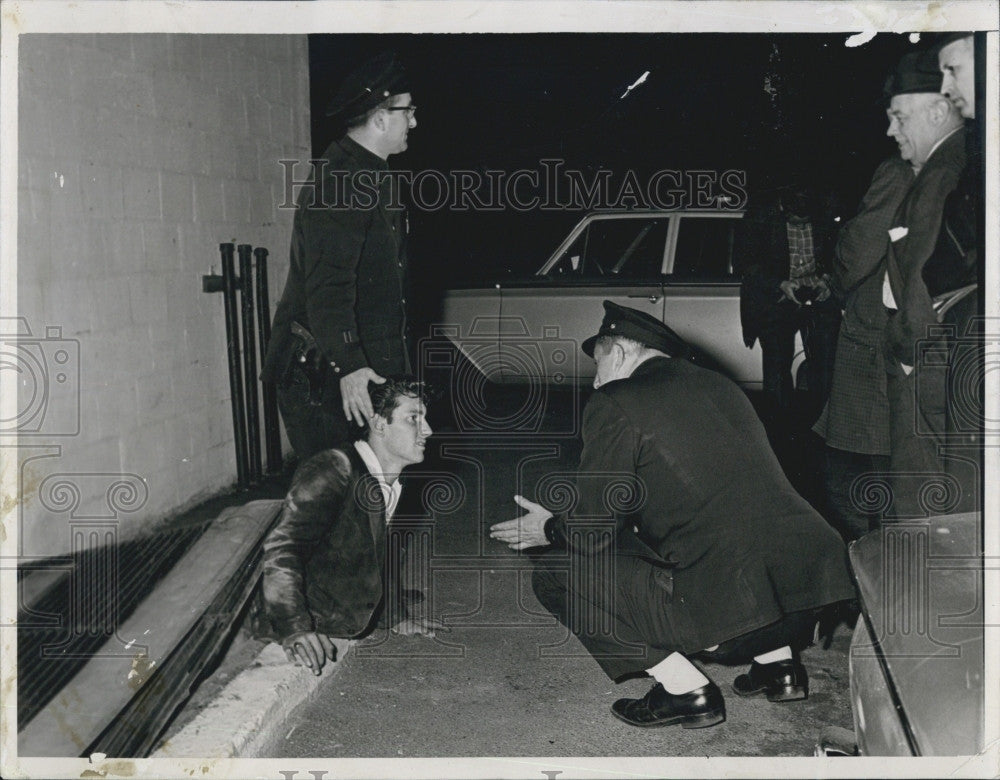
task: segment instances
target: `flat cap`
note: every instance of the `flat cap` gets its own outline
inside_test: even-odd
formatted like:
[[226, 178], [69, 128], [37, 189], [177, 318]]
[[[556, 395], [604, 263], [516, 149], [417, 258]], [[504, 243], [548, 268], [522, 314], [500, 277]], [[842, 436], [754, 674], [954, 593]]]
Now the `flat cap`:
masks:
[[650, 348], [656, 349], [674, 357], [688, 358], [691, 353], [690, 345], [663, 322], [639, 310], [621, 306], [606, 299], [603, 303], [605, 314], [599, 332], [583, 342], [582, 349], [589, 357], [593, 357], [596, 341], [603, 336], [618, 336], [638, 342]]
[[326, 115], [346, 121], [359, 117], [393, 95], [401, 94], [410, 91], [409, 81], [406, 72], [393, 52], [383, 52], [359, 66], [346, 77], [334, 95], [326, 110]]
[[925, 50], [916, 52], [909, 52], [902, 57], [895, 69], [887, 78], [884, 86], [883, 95], [886, 101], [897, 95], [920, 93], [939, 93], [942, 85], [943, 75], [938, 67], [936, 53]]

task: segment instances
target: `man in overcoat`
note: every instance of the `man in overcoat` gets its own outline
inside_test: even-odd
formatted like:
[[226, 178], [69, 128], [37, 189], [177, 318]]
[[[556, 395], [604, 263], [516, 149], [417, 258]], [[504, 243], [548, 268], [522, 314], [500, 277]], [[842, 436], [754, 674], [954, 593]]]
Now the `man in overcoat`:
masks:
[[346, 127], [346, 133], [329, 146], [314, 169], [313, 178], [301, 191], [294, 220], [288, 278], [276, 312], [261, 378], [277, 385], [278, 406], [291, 444], [301, 461], [320, 451], [351, 441], [351, 421], [363, 427], [372, 413], [367, 391], [368, 382], [380, 382], [385, 376], [409, 371], [406, 343], [406, 219], [395, 178], [390, 174], [387, 159], [407, 149], [408, 132], [417, 125], [407, 75], [393, 54], [385, 54], [365, 63], [348, 76], [334, 97], [327, 114]]
[[921, 273], [938, 240], [946, 196], [955, 189], [966, 160], [962, 115], [947, 97], [939, 93], [942, 79], [935, 60], [922, 51], [905, 55], [886, 84], [889, 124], [887, 134], [898, 142], [901, 157], [913, 167], [916, 178], [892, 220], [883, 287], [883, 300], [888, 316], [885, 341], [886, 349], [887, 392], [889, 401], [894, 514], [899, 517], [924, 515], [929, 508], [921, 505], [921, 489], [911, 481], [914, 474], [931, 475], [944, 472], [938, 449], [945, 427], [946, 394], [943, 373], [935, 370], [921, 371], [918, 365], [918, 343], [932, 337], [930, 328], [938, 326], [932, 299]]
[[824, 482], [832, 519], [846, 539], [857, 539], [878, 522], [852, 493], [852, 486], [859, 477], [868, 473], [885, 474], [889, 469], [889, 407], [887, 395], [883, 342], [887, 316], [882, 300], [882, 287], [892, 219], [915, 177], [910, 165], [895, 153], [878, 166], [856, 215], [839, 230], [833, 257], [833, 285], [844, 298], [844, 312], [837, 342], [831, 391], [822, 415], [812, 430], [825, 439]]
[[976, 121], [976, 104], [982, 103], [985, 78], [981, 52], [977, 60], [975, 39], [971, 33], [952, 33], [945, 36], [935, 47], [943, 76], [941, 92], [951, 100], [966, 121], [966, 162], [956, 187], [945, 199], [942, 222], [934, 250], [922, 269], [922, 276], [936, 308], [936, 317], [948, 334], [947, 398], [944, 440], [947, 446], [944, 470], [956, 479], [962, 493], [957, 512], [981, 509], [983, 392], [985, 341], [982, 329], [983, 296], [981, 281], [985, 277], [982, 129]]
[[262, 590], [268, 627], [260, 632], [280, 641], [291, 661], [307, 666], [318, 675], [326, 661], [335, 661], [332, 637], [348, 638], [365, 636], [385, 617], [399, 633], [433, 635], [440, 623], [408, 614], [398, 572], [387, 569], [387, 530], [402, 490], [398, 477], [403, 467], [423, 461], [426, 441], [432, 432], [426, 420], [423, 384], [409, 379], [391, 378], [370, 390], [373, 410], [366, 438], [351, 445], [322, 451], [298, 466], [281, 517], [264, 541]]
[[596, 362], [595, 390], [584, 411], [582, 453], [572, 508], [557, 515], [518, 495], [515, 500], [528, 514], [493, 526], [491, 535], [514, 549], [549, 547], [538, 559], [532, 584], [541, 603], [574, 632], [610, 678], [616, 681], [647, 672], [657, 683], [643, 699], [621, 699], [612, 706], [613, 715], [635, 726], [680, 724], [686, 728], [710, 727], [726, 718], [722, 692], [688, 658], [696, 655], [724, 662], [754, 662], [733, 684], [737, 695], [764, 695], [773, 702], [806, 698], [808, 676], [795, 651], [811, 638], [819, 608], [854, 597], [844, 545], [837, 533], [791, 487], [769, 445], [763, 428], [745, 394], [730, 379], [686, 361], [687, 345], [663, 323], [641, 312], [605, 301], [605, 317], [598, 333], [581, 346]]

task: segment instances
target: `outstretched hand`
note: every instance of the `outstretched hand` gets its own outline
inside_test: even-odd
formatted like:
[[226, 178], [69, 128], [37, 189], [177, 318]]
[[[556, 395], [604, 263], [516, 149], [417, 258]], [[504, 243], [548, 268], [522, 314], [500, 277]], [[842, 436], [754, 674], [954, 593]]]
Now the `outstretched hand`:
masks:
[[491, 527], [491, 537], [505, 543], [512, 549], [516, 550], [549, 545], [544, 533], [545, 522], [552, 517], [552, 513], [540, 505], [521, 496], [515, 495], [514, 500], [516, 504], [526, 510], [526, 514], [514, 519], [496, 524]]
[[430, 638], [434, 638], [437, 631], [449, 632], [450, 628], [440, 621], [428, 618], [406, 618], [391, 628], [392, 633], [408, 636], [413, 635], [422, 635]]
[[356, 370], [341, 378], [340, 386], [345, 416], [348, 420], [354, 419], [358, 426], [364, 427], [373, 415], [374, 411], [368, 391], [368, 383], [383, 384], [387, 379], [377, 374], [372, 368], [365, 367]]

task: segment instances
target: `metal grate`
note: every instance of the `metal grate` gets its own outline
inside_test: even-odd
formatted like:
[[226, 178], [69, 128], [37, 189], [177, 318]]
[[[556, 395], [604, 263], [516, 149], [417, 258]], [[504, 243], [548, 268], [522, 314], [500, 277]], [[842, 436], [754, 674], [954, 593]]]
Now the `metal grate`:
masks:
[[[121, 543], [112, 548], [95, 548], [74, 555], [32, 565], [31, 569], [63, 569], [66, 573], [37, 603], [18, 611], [18, 724], [21, 729], [53, 698], [114, 634], [116, 629], [201, 535], [207, 526], [200, 524], [178, 529], [171, 529], [146, 537]], [[21, 570], [19, 580], [29, 572]]]

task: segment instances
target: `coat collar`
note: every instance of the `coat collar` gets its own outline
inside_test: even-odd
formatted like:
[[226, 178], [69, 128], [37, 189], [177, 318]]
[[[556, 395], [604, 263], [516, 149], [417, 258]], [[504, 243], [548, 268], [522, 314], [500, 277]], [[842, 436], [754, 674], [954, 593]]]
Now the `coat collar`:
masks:
[[346, 135], [337, 141], [337, 143], [347, 155], [357, 160], [361, 169], [384, 170], [388, 170], [388, 162], [367, 149]]

